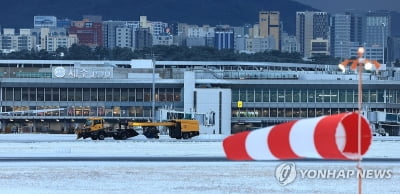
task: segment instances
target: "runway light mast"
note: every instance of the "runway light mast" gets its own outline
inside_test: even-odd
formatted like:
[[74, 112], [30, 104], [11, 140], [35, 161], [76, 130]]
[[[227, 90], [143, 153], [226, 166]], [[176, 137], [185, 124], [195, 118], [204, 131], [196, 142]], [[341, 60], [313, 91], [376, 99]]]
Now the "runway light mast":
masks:
[[[364, 54], [365, 50], [363, 47], [359, 47], [357, 53], [358, 58], [356, 59], [347, 59], [338, 65], [338, 68], [344, 73], [345, 73], [347, 65], [351, 64], [350, 68], [353, 70], [358, 72], [358, 145], [357, 143], [358, 149], [357, 148], [358, 152], [357, 160], [358, 158], [357, 168], [360, 174], [362, 171], [361, 162], [362, 158], [361, 149], [361, 125], [362, 103], [362, 67], [363, 65], [366, 70], [371, 70], [374, 64], [376, 71], [378, 71], [380, 67], [380, 63], [375, 60], [369, 60], [365, 58], [364, 59]], [[358, 178], [358, 193], [361, 194], [362, 192], [362, 178], [360, 175]]]

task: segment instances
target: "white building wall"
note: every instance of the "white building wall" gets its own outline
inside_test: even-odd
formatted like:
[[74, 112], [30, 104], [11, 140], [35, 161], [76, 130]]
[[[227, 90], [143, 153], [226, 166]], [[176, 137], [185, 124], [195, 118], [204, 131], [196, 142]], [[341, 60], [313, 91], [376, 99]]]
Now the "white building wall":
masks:
[[231, 89], [209, 88], [195, 88], [195, 72], [186, 71], [184, 74], [184, 112], [188, 113], [195, 112], [201, 114], [205, 114], [204, 125], [200, 125], [200, 134], [231, 134]]
[[209, 88], [196, 88], [196, 105], [195, 105], [197, 113], [206, 113], [206, 118], [205, 120], [206, 126], [201, 126], [200, 131], [201, 134], [222, 134], [227, 135], [231, 134], [231, 89]]
[[116, 27], [116, 46], [119, 47], [123, 48], [128, 47], [133, 47], [133, 43], [132, 39], [133, 35], [132, 34], [133, 32], [131, 27], [126, 26]]
[[151, 23], [151, 32], [150, 32], [153, 36], [155, 35], [159, 35], [165, 33], [165, 30], [168, 26], [168, 24], [164, 22], [156, 21], [152, 22]]
[[289, 35], [286, 33], [282, 33], [281, 44], [281, 51], [284, 52], [294, 53], [295, 52], [299, 52], [299, 44], [296, 38], [296, 36]]
[[253, 38], [253, 46], [251, 51], [256, 52], [265, 52], [263, 51], [271, 50], [275, 48], [275, 38], [273, 36], [269, 36], [265, 38]]
[[43, 49], [47, 50], [47, 40], [50, 35], [50, 29], [48, 28], [41, 28], [40, 31], [40, 48]]
[[203, 29], [197, 26], [190, 26], [188, 29], [188, 38], [195, 38], [204, 37], [204, 35], [202, 30]]
[[13, 38], [11, 39], [12, 41], [11, 46], [12, 44], [12, 50], [18, 51], [18, 36], [15, 35], [11, 37]]
[[3, 35], [15, 35], [15, 29], [13, 28], [4, 28], [3, 31]]
[[73, 37], [65, 36], [49, 36], [47, 37], [46, 38], [46, 50], [49, 52], [54, 52], [59, 48], [69, 48], [73, 43], [77, 43], [76, 39], [72, 36]]
[[72, 35], [68, 35], [68, 48], [72, 46], [74, 44], [78, 44], [79, 40], [78, 42], [78, 38], [76, 34], [74, 35], [73, 33]]
[[57, 46], [56, 44], [57, 42], [55, 37], [46, 37], [46, 47], [45, 47], [47, 51], [51, 52], [55, 51], [56, 46]]
[[31, 36], [31, 29], [20, 29], [20, 35], [29, 36]]
[[173, 36], [168, 34], [159, 34], [161, 35], [157, 35], [153, 37], [153, 45], [165, 45], [170, 46], [168, 45], [173, 45]]
[[184, 71], [184, 112], [191, 112], [195, 111], [194, 108], [194, 98], [195, 80], [195, 72], [186, 71], [185, 73]]
[[[0, 50], [5, 53], [8, 53], [16, 51], [25, 50], [30, 50], [35, 48], [36, 41], [35, 37], [30, 35], [30, 30], [28, 29], [22, 29], [20, 30], [20, 34], [15, 34], [15, 29], [11, 28], [3, 29], [4, 33], [4, 34], [0, 36]], [[2, 45], [2, 41], [4, 41], [4, 45]]]
[[207, 25], [202, 26], [200, 27], [196, 25], [192, 25], [188, 27], [187, 37], [192, 38], [198, 38], [209, 37], [214, 37], [215, 27], [211, 27]]
[[249, 38], [245, 37], [239, 36], [241, 37], [236, 37], [235, 40], [235, 51], [242, 52], [247, 52], [246, 47], [246, 40]]

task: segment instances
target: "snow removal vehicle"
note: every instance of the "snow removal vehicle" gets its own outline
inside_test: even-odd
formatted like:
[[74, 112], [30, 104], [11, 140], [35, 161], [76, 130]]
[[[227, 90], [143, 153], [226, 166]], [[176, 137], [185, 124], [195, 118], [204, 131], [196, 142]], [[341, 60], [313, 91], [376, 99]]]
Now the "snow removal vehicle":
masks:
[[199, 122], [196, 120], [182, 119], [170, 120], [162, 122], [133, 121], [121, 124], [117, 127], [106, 126], [104, 119], [100, 117], [94, 117], [92, 118], [88, 118], [84, 124], [83, 128], [75, 130], [76, 136], [77, 134], [77, 139], [82, 138], [84, 139], [89, 137], [94, 140], [104, 140], [104, 138], [111, 137], [117, 140], [122, 140], [139, 135], [140, 134], [136, 131], [141, 129], [144, 136], [148, 138], [159, 138], [159, 127], [164, 127], [168, 128], [169, 135], [171, 138], [182, 139], [180, 138], [187, 139], [199, 135]]

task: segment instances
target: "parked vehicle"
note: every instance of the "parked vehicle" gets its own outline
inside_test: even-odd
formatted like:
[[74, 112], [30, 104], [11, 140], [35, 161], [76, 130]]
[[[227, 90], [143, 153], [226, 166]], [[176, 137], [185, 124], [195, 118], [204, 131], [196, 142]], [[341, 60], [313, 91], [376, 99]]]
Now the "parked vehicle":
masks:
[[110, 126], [106, 126], [104, 119], [100, 117], [95, 117], [91, 118], [88, 118], [82, 128], [75, 131], [77, 135], [77, 139], [82, 138], [90, 138], [94, 140], [103, 140], [108, 137], [112, 137], [117, 140], [122, 140], [139, 135], [136, 129], [141, 128], [143, 131], [143, 135], [149, 138], [154, 138], [158, 139], [160, 131], [159, 131], [158, 127], [167, 127], [171, 138], [182, 139], [180, 138], [187, 139], [199, 135], [199, 122], [196, 120], [183, 119], [171, 120], [163, 122], [159, 122], [131, 121], [123, 124], [116, 128]]

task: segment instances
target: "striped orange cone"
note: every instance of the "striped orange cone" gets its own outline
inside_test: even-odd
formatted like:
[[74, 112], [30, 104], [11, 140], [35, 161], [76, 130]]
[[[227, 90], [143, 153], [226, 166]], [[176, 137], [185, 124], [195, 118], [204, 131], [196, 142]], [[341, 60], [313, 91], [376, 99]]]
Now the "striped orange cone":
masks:
[[[244, 132], [232, 135], [224, 139], [223, 143], [223, 147], [227, 158], [231, 160], [277, 160], [294, 159], [311, 158], [328, 159], [351, 160], [359, 159], [358, 148], [358, 113], [344, 113], [328, 116], [298, 120], [273, 126], [252, 131]], [[372, 140], [372, 132], [367, 120], [361, 116], [361, 155], [364, 155], [368, 150]]]

